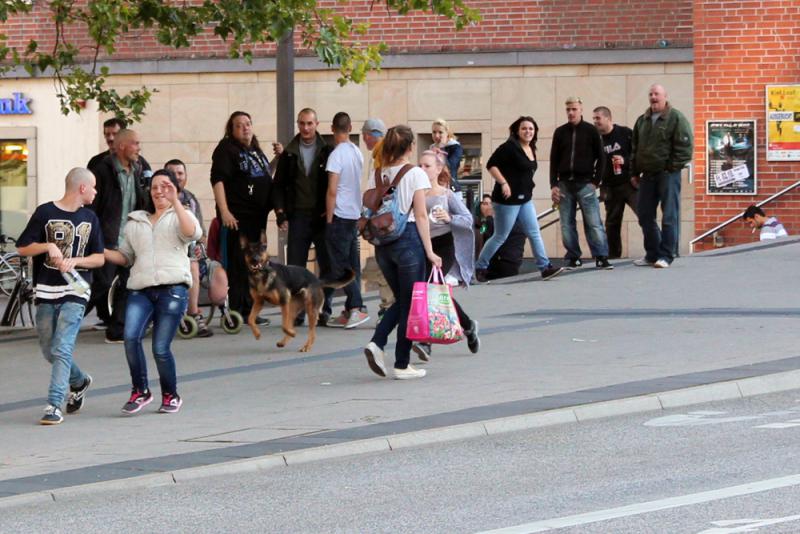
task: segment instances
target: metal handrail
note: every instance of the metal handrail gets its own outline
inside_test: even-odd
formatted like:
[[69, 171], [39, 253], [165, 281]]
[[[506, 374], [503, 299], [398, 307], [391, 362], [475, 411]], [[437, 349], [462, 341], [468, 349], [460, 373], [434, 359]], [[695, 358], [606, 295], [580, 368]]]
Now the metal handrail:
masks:
[[[690, 253], [692, 253], [694, 244], [726, 227], [739, 219], [744, 215], [744, 211], [727, 220], [711, 229], [696, 237], [689, 242], [690, 249]], [[793, 184], [776, 193], [760, 202], [754, 205], [760, 207], [782, 196], [800, 185], [800, 181], [798, 181]]]
[[[537, 215], [537, 221], [553, 213], [558, 211], [558, 209], [552, 207]], [[543, 225], [540, 225], [540, 230], [543, 230], [556, 223], [560, 222], [560, 216], [555, 219], [550, 221]], [[581, 210], [579, 203], [576, 207], [576, 213]]]

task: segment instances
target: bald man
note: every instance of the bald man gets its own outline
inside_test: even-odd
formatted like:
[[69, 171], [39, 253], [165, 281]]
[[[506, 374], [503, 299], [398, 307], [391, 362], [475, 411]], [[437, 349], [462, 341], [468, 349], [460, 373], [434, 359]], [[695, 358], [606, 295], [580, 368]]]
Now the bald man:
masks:
[[[637, 207], [638, 220], [644, 235], [645, 257], [635, 261], [635, 265], [645, 267], [668, 268], [674, 260], [678, 247], [681, 177], [681, 169], [692, 160], [693, 146], [693, 136], [691, 126], [683, 114], [669, 104], [666, 90], [661, 84], [653, 84], [649, 91], [649, 108], [636, 121], [632, 135], [631, 180], [634, 186], [639, 188]], [[659, 229], [656, 217], [659, 204], [662, 210], [662, 221]]]
[[[144, 168], [140, 160], [140, 141], [139, 134], [133, 130], [123, 129], [116, 134], [111, 154], [100, 162], [92, 171], [97, 178], [97, 195], [91, 206], [99, 218], [106, 248], [114, 250], [118, 248], [123, 236], [123, 229], [129, 213], [144, 208], [146, 202], [149, 170]], [[108, 290], [116, 274], [122, 279], [127, 280], [128, 269], [109, 263], [101, 270], [96, 273], [91, 306], [97, 305], [99, 311], [107, 301]], [[124, 304], [127, 292], [121, 290], [114, 293], [114, 310], [107, 322], [106, 343], [123, 343]]]
[[96, 214], [83, 206], [92, 202], [96, 194], [94, 174], [83, 168], [74, 168], [66, 176], [65, 194], [61, 199], [43, 204], [37, 208], [17, 241], [17, 249], [21, 255], [33, 257], [33, 276], [36, 310], [36, 327], [44, 357], [52, 365], [47, 407], [39, 423], [45, 425], [54, 425], [63, 422], [62, 406], [65, 400], [67, 413], [77, 412], [83, 405], [86, 392], [93, 381], [91, 376], [82, 371], [73, 360], [73, 351], [90, 293], [87, 286], [69, 284], [63, 275], [73, 270], [90, 283], [93, 269], [104, 265], [102, 239], [99, 221]]

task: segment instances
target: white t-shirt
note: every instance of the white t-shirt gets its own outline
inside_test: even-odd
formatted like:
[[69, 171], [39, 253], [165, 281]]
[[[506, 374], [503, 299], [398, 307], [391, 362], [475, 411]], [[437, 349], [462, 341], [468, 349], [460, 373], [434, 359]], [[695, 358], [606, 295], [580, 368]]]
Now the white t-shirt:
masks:
[[[411, 222], [415, 221], [414, 213], [410, 210], [413, 200], [414, 193], [418, 190], [426, 190], [431, 188], [431, 183], [426, 173], [420, 167], [412, 167], [401, 179], [397, 187], [397, 196], [399, 209], [404, 212], [410, 212], [408, 221]], [[385, 182], [391, 183], [404, 164], [383, 168], [382, 175]], [[368, 178], [368, 189], [375, 188], [374, 174]]]
[[338, 144], [330, 155], [327, 161], [326, 171], [338, 174], [339, 178], [337, 188], [334, 214], [343, 219], [355, 220], [360, 217], [362, 204], [360, 184], [363, 168], [363, 156], [359, 148], [349, 140]]
[[760, 235], [760, 240], [769, 240], [789, 236], [783, 225], [774, 217], [769, 217], [761, 228]]

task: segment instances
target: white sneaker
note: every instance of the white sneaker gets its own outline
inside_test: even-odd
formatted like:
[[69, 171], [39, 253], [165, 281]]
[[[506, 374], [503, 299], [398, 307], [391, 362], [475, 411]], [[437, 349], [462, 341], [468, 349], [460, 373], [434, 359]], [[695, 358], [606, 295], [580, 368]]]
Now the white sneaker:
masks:
[[426, 376], [426, 371], [422, 369], [416, 369], [410, 363], [406, 369], [394, 369], [394, 378], [397, 380], [402, 380], [420, 378]]
[[382, 377], [386, 377], [387, 375], [384, 360], [385, 352], [373, 342], [369, 342], [364, 351], [366, 357], [370, 368], [374, 373]]
[[636, 260], [632, 263], [636, 266], [643, 267], [650, 267], [654, 266], [655, 261], [654, 263], [649, 261], [645, 258], [641, 258]]
[[664, 259], [659, 259], [652, 265], [656, 268], [661, 268], [659, 269], [667, 268], [671, 265]]
[[345, 329], [349, 329], [354, 328], [368, 321], [371, 317], [366, 313], [358, 309], [350, 310], [349, 317], [344, 327]]

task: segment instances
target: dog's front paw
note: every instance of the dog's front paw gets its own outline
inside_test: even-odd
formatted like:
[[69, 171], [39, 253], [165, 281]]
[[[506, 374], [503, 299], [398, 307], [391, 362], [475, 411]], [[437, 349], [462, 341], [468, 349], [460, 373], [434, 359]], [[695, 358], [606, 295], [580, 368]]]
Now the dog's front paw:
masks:
[[299, 349], [299, 352], [308, 352], [311, 350], [311, 346], [307, 345], [305, 345]]
[[276, 343], [277, 347], [282, 348], [286, 346], [286, 342], [285, 340], [281, 340]]
[[254, 331], [253, 334], [256, 340], [260, 340], [261, 335], [260, 331]]

